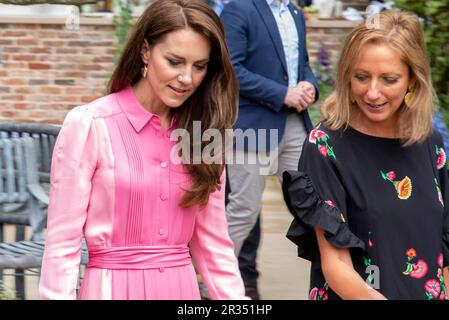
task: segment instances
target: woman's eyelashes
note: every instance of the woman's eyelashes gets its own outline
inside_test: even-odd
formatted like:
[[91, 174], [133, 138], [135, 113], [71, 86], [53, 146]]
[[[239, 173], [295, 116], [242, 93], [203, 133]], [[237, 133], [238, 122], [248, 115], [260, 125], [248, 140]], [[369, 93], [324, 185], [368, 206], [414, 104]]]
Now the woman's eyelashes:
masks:
[[[181, 61], [168, 58], [167, 59], [168, 63], [172, 66], [175, 67], [179, 66], [184, 63]], [[206, 69], [207, 65], [207, 63], [203, 64], [195, 64], [194, 67], [198, 70], [202, 70]]]
[[[388, 85], [392, 85], [398, 82], [399, 78], [398, 77], [384, 76], [380, 78], [382, 79], [381, 80]], [[364, 83], [368, 81], [370, 78], [371, 77], [367, 75], [357, 74], [354, 77], [360, 82]]]

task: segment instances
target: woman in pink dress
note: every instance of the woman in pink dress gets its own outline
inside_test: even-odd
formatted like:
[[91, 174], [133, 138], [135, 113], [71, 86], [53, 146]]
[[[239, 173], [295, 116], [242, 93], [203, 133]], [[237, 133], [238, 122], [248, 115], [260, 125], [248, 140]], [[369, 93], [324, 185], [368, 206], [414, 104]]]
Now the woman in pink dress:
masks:
[[[41, 299], [201, 299], [192, 258], [207, 287], [212, 299], [244, 299], [244, 286], [240, 276], [232, 242], [228, 236], [224, 205], [224, 162], [209, 164], [202, 161], [186, 161], [190, 152], [183, 149], [181, 163], [174, 161], [173, 150], [178, 141], [170, 139], [174, 129], [185, 129], [192, 150], [198, 147], [205, 151], [204, 142], [198, 141], [193, 133], [193, 121], [201, 121], [201, 133], [212, 128], [223, 134], [226, 128], [231, 128], [236, 115], [237, 83], [225, 45], [223, 28], [217, 14], [200, 0], [158, 0], [147, 9], [137, 23], [110, 81], [109, 94], [86, 105], [74, 108], [66, 117], [53, 153], [46, 245], [43, 260], [39, 290]], [[89, 251], [89, 262], [78, 294], [76, 288], [79, 275], [80, 252], [83, 234]], [[218, 157], [224, 160], [224, 147]]]

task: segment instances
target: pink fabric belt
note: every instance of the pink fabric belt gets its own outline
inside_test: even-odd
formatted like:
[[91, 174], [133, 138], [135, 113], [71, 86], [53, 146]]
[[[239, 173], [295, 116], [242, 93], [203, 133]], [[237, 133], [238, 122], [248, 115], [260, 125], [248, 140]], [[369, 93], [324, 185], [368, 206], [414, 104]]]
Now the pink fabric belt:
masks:
[[89, 268], [116, 269], [146, 269], [181, 266], [190, 264], [191, 260], [188, 246], [178, 245], [173, 246], [144, 246], [122, 247], [101, 248], [89, 249], [89, 262], [87, 266]]

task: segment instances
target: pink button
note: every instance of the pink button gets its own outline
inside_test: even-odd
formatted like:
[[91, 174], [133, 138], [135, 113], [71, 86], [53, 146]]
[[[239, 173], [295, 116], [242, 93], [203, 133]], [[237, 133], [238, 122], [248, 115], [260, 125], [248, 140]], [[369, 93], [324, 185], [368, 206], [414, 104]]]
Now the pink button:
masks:
[[165, 234], [165, 229], [164, 228], [160, 228], [159, 233], [161, 236]]
[[166, 162], [162, 162], [161, 165], [162, 168], [166, 168], [167, 167], [167, 163]]
[[160, 272], [164, 272], [165, 270], [165, 268], [164, 267], [160, 267], [159, 270]]
[[162, 201], [166, 201], [168, 197], [164, 194], [160, 194], [162, 195], [160, 197]]

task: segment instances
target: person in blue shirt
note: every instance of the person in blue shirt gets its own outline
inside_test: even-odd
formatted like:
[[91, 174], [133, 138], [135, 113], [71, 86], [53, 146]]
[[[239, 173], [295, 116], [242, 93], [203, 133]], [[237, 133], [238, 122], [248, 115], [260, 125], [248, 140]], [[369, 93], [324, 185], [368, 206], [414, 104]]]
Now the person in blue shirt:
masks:
[[[227, 209], [229, 232], [235, 246], [235, 251], [238, 256], [243, 250], [245, 241], [258, 220], [261, 208], [261, 199], [265, 183], [266, 174], [276, 174], [281, 180], [282, 170], [296, 169], [302, 146], [305, 137], [312, 126], [306, 109], [318, 98], [318, 85], [309, 65], [305, 37], [305, 24], [302, 12], [288, 0], [233, 0], [226, 5], [220, 15], [225, 28], [228, 47], [240, 86], [239, 114], [235, 129], [243, 131], [252, 130], [258, 133], [266, 132], [267, 138], [235, 147], [236, 154], [243, 154], [245, 158], [269, 153], [270, 161], [268, 167], [262, 168], [263, 174], [248, 163], [226, 163], [230, 190]], [[271, 139], [270, 134], [272, 130], [277, 134], [277, 138]]]

